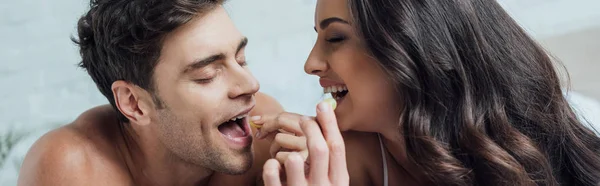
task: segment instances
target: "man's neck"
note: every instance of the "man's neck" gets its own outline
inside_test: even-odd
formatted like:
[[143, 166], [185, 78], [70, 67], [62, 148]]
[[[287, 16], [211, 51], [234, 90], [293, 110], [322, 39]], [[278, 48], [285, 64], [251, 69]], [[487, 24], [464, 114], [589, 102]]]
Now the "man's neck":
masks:
[[137, 184], [146, 185], [200, 185], [206, 185], [214, 172], [203, 167], [191, 164], [180, 159], [167, 150], [164, 146], [148, 129], [135, 126], [135, 124], [125, 124], [130, 126], [123, 127], [123, 149], [122, 150], [125, 161], [133, 179]]

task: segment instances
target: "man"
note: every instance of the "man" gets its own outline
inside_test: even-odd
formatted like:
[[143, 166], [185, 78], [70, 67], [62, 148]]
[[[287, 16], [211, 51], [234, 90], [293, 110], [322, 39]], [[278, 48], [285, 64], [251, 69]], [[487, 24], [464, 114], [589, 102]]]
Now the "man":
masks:
[[150, 0], [92, 0], [90, 11], [80, 19], [78, 25], [78, 43], [82, 59], [81, 66], [86, 69], [100, 90], [108, 99], [112, 107], [97, 107], [83, 114], [73, 123], [48, 133], [36, 142], [25, 158], [20, 174], [19, 185], [238, 185], [252, 185], [261, 177], [260, 171], [269, 154], [269, 144], [253, 143], [248, 115], [259, 115], [282, 112], [281, 106], [269, 96], [258, 93], [259, 84], [246, 67], [244, 50], [247, 40], [235, 27], [223, 8], [221, 0], [176, 0], [172, 1]]

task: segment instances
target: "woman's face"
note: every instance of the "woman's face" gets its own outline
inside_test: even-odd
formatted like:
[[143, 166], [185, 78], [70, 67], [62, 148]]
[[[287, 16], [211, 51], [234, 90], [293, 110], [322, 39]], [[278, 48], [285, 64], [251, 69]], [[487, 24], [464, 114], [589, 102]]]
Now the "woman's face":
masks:
[[341, 130], [353, 130], [369, 132], [380, 132], [385, 129], [381, 127], [385, 124], [397, 124], [399, 120], [400, 104], [392, 84], [388, 79], [376, 60], [370, 56], [354, 28], [348, 7], [347, 0], [318, 0], [315, 15], [315, 29], [318, 34], [317, 40], [305, 64], [306, 73], [319, 76], [321, 85], [326, 93], [331, 93], [338, 103], [335, 113]]

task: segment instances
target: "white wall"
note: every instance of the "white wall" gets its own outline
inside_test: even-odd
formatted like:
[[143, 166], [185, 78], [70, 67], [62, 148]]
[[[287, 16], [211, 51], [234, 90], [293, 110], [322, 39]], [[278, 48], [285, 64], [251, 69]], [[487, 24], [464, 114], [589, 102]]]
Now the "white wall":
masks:
[[77, 17], [84, 12], [84, 1], [76, 0], [49, 1], [37, 0], [27, 0], [19, 1], [1, 0], [0, 5], [0, 96], [2, 100], [0, 106], [0, 134], [10, 128], [30, 129], [49, 124], [68, 122], [83, 110], [90, 107], [104, 102], [95, 88], [87, 74], [75, 66], [79, 59], [76, 49], [69, 39], [75, 28]]
[[307, 114], [314, 114], [316, 104], [322, 95], [322, 90], [318, 83], [318, 78], [305, 74], [303, 68], [304, 63], [316, 39], [316, 34], [313, 29], [314, 23], [314, 9], [316, 4], [314, 0], [254, 0], [250, 1], [231, 1], [226, 7], [232, 18], [238, 27], [250, 39], [246, 52], [250, 67], [261, 84], [261, 91], [276, 97], [287, 110]]
[[537, 38], [545, 38], [580, 30], [587, 28], [600, 26], [600, 1], [596, 0], [497, 0], [527, 31]]

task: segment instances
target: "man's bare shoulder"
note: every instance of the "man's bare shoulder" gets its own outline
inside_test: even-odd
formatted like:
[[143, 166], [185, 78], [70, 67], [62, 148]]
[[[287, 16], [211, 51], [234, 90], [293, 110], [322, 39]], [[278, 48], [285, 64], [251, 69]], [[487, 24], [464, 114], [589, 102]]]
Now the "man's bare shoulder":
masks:
[[118, 156], [116, 156], [115, 148], [111, 148], [109, 137], [105, 128], [101, 127], [105, 119], [101, 119], [103, 107], [98, 107], [88, 111], [83, 114], [72, 123], [49, 132], [36, 141], [27, 154], [21, 168], [18, 186], [35, 185], [130, 185], [128, 178], [119, 164]]

